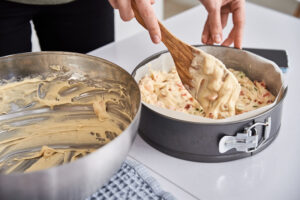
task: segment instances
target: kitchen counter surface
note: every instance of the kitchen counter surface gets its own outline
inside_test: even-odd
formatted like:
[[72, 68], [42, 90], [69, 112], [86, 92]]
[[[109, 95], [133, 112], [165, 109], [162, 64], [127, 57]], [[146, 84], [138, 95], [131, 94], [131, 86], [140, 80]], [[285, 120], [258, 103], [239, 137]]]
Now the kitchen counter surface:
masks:
[[[262, 7], [246, 2], [246, 21], [243, 47], [275, 49], [283, 49], [287, 51], [289, 62], [289, 69], [286, 77], [289, 87], [288, 95], [284, 103], [281, 129], [277, 138], [267, 149], [252, 157], [224, 163], [200, 163], [182, 160], [164, 154], [151, 147], [138, 136], [129, 154], [129, 158], [139, 161], [147, 167], [152, 175], [159, 181], [164, 190], [168, 191], [180, 200], [198, 199], [215, 200], [250, 200], [254, 199], [291, 200], [300, 200], [300, 124], [300, 105], [300, 78], [300, 20], [296, 18]], [[131, 73], [136, 65], [148, 56], [166, 48], [162, 44], [156, 45], [152, 44], [145, 30], [137, 34], [121, 41], [109, 44], [90, 53], [91, 54], [111, 61], [119, 65]], [[177, 37], [190, 44], [200, 44], [202, 30], [206, 17], [206, 11], [202, 6], [198, 6], [163, 22]], [[230, 21], [225, 30], [225, 36], [229, 33], [232, 24]]]

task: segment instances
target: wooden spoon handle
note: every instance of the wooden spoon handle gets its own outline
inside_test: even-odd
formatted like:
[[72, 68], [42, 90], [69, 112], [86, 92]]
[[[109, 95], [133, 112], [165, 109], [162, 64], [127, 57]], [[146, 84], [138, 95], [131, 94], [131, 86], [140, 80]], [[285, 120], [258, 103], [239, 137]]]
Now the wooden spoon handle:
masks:
[[[191, 77], [189, 73], [189, 68], [194, 57], [193, 54], [193, 48], [189, 45], [181, 41], [168, 31], [166, 27], [162, 25], [162, 24], [158, 19], [158, 23], [161, 31], [161, 40], [165, 45], [168, 49], [172, 56], [176, 66], [177, 70], [182, 81], [186, 84], [190, 85], [190, 81]], [[138, 10], [135, 0], [132, 0], [131, 3], [132, 8], [134, 12], [136, 20], [146, 29], [147, 29], [145, 23]]]

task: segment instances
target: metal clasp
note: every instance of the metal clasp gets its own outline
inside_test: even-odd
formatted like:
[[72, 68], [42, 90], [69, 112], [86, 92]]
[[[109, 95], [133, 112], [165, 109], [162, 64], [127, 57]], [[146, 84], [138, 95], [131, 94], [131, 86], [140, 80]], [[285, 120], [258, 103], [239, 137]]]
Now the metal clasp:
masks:
[[[235, 148], [237, 150], [235, 151], [251, 153], [255, 151], [265, 144], [270, 135], [271, 125], [271, 117], [269, 117], [264, 121], [266, 122], [258, 122], [248, 127], [245, 127], [243, 132], [239, 134], [238, 132], [236, 136], [224, 136], [220, 139], [219, 144], [219, 151], [220, 153], [224, 153], [231, 149]], [[264, 132], [259, 142], [259, 136], [257, 132], [256, 126], [264, 126]]]

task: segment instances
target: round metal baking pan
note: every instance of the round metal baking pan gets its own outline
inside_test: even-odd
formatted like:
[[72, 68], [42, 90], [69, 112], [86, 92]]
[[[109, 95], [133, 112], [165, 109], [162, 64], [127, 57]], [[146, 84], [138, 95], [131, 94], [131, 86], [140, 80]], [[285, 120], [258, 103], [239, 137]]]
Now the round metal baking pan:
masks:
[[[153, 110], [142, 103], [141, 120], [138, 131], [141, 137], [149, 144], [160, 151], [175, 157], [187, 160], [202, 162], [221, 162], [234, 160], [250, 156], [259, 152], [266, 148], [277, 136], [280, 128], [283, 102], [287, 92], [287, 87], [280, 91], [280, 99], [274, 107], [260, 114], [246, 119], [222, 123], [203, 123], [191, 122], [184, 120], [176, 119]], [[214, 46], [201, 46], [199, 45], [195, 47], [211, 50], [211, 53], [230, 67], [233, 64], [223, 61], [227, 53], [241, 53], [251, 57], [255, 55], [245, 51], [226, 47]], [[132, 74], [135, 77], [137, 70], [149, 62], [157, 58], [168, 51], [163, 51], [144, 59], [135, 69]], [[228, 61], [236, 64], [234, 61]], [[242, 66], [246, 68], [250, 66]]]
[[95, 79], [106, 80], [116, 80], [126, 85], [131, 100], [130, 105], [134, 118], [129, 125], [120, 135], [110, 142], [92, 153], [70, 163], [44, 170], [27, 173], [22, 173], [0, 174], [0, 199], [82, 199], [86, 198], [94, 192], [100, 187], [119, 169], [127, 154], [135, 138], [139, 123], [141, 106], [140, 93], [138, 86], [132, 76], [120, 67], [110, 62], [103, 59], [83, 54], [63, 52], [38, 52], [36, 53], [27, 53], [8, 56], [0, 58], [0, 80], [9, 80], [13, 78], [19, 79], [25, 77], [39, 75], [45, 73], [51, 73], [49, 66], [56, 65], [67, 66], [68, 68], [88, 74]]

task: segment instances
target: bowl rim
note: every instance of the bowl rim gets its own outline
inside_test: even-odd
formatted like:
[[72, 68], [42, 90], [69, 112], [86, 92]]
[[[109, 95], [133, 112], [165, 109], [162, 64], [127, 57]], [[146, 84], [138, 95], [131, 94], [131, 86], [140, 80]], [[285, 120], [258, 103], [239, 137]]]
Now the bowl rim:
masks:
[[29, 52], [13, 54], [0, 57], [0, 61], [2, 61], [8, 59], [13, 59], [25, 57], [30, 56], [34, 56], [51, 54], [56, 55], [56, 54], [68, 56], [78, 56], [88, 58], [94, 60], [103, 62], [121, 70], [121, 71], [126, 73], [130, 76], [132, 75], [124, 69], [118, 65], [114, 63], [103, 58], [91, 55], [81, 53], [62, 51], [40, 51], [38, 52]]

